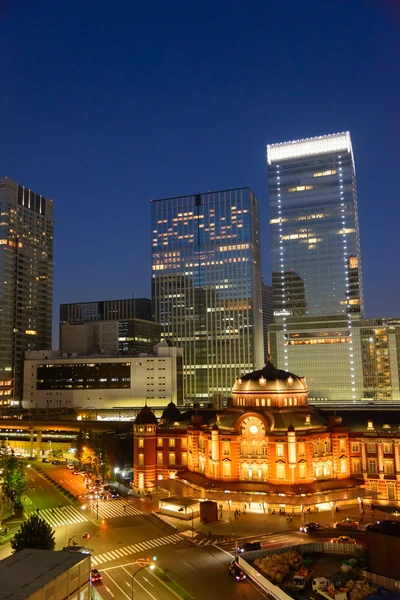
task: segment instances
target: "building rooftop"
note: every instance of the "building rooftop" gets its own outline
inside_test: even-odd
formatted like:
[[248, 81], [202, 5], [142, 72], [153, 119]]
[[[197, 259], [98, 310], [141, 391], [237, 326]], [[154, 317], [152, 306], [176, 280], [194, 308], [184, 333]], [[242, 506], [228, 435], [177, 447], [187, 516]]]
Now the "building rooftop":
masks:
[[59, 576], [89, 557], [83, 554], [75, 554], [63, 551], [52, 551], [33, 549], [25, 549], [5, 559], [0, 562], [0, 600], [24, 600], [52, 581]]

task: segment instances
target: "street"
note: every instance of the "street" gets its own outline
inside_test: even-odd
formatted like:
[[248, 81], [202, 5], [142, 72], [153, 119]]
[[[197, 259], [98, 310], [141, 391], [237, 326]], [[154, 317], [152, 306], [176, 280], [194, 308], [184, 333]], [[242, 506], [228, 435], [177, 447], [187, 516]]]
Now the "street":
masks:
[[[225, 514], [225, 519], [215, 525], [215, 531], [210, 537], [199, 531], [199, 524], [192, 541], [192, 533], [186, 524], [179, 520], [179, 528], [152, 515], [154, 507], [148, 498], [119, 498], [85, 504], [72, 501], [32, 468], [26, 468], [28, 485], [26, 511], [28, 515], [39, 509], [39, 514], [55, 529], [56, 549], [75, 543], [93, 549], [92, 566], [100, 571], [104, 581], [96, 584], [97, 591], [105, 600], [113, 598], [132, 598], [132, 576], [140, 567], [135, 563], [139, 558], [157, 556], [156, 565], [195, 599], [220, 600], [232, 600], [238, 598], [259, 600], [265, 596], [252, 586], [251, 582], [238, 582], [228, 574], [228, 567], [235, 553], [237, 545], [245, 541], [260, 540], [263, 547], [274, 548], [301, 543], [317, 538], [329, 539], [347, 533], [361, 541], [365, 538], [365, 532], [332, 529], [331, 515], [319, 515], [321, 530], [312, 535], [306, 535], [299, 532], [297, 521], [289, 524], [278, 516], [266, 516], [248, 515], [232, 523], [229, 512]], [[148, 567], [137, 573], [133, 582], [133, 597], [142, 600], [172, 600], [176, 597]], [[77, 495], [86, 490], [82, 475], [75, 476], [63, 466], [45, 465], [46, 471]], [[11, 552], [8, 544], [0, 553], [2, 558]], [[81, 538], [86, 532], [90, 535], [89, 539]]]

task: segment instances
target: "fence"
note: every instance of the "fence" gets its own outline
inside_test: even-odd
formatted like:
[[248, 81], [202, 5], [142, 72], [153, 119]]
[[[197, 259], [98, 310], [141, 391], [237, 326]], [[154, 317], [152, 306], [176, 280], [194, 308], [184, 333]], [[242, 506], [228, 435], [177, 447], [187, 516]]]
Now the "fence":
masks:
[[314, 543], [301, 544], [293, 546], [288, 546], [276, 549], [266, 549], [255, 551], [246, 552], [238, 557], [238, 562], [242, 569], [252, 581], [276, 600], [288, 600], [292, 598], [280, 588], [272, 583], [253, 566], [254, 561], [258, 558], [264, 558], [273, 554], [282, 554], [286, 552], [294, 551], [302, 555], [307, 555], [320, 553], [344, 555], [355, 555], [360, 551], [360, 547], [354, 544], [345, 544], [325, 542], [312, 542]]
[[371, 583], [376, 585], [381, 586], [397, 594], [400, 594], [400, 581], [386, 577], [377, 574], [366, 572], [368, 571], [363, 571], [363, 576]]

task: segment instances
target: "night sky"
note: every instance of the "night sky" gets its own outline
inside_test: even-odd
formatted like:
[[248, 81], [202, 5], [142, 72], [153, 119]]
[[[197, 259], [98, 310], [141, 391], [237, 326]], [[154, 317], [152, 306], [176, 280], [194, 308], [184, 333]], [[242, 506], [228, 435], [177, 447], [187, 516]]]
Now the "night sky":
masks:
[[244, 186], [250, 186], [260, 199], [262, 229], [262, 266], [266, 283], [271, 282], [265, 144], [350, 130], [356, 160], [366, 316], [400, 316], [399, 246], [400, 94], [400, 0], [202, 0], [135, 2], [24, 0], [0, 3], [0, 115], [1, 121], [0, 176], [5, 175], [55, 200], [54, 323], [58, 322], [59, 303], [150, 295], [151, 259], [150, 199]]

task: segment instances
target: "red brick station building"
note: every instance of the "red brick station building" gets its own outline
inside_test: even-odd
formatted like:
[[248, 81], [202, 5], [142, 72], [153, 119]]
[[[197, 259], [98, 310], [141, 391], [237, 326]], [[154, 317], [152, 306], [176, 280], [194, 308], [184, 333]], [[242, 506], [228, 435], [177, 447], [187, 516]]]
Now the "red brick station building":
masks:
[[400, 498], [400, 429], [398, 412], [365, 410], [343, 411], [343, 417], [327, 413], [308, 405], [308, 390], [305, 377], [277, 369], [269, 362], [263, 369], [238, 378], [233, 386], [231, 406], [221, 410], [180, 410], [172, 402], [166, 408], [159, 423], [149, 407], [142, 407], [134, 423], [134, 488], [149, 491], [159, 488], [177, 496], [213, 500], [227, 507], [237, 507], [246, 502], [248, 510], [264, 512], [283, 507], [296, 511], [314, 507], [327, 508], [366, 497], [394, 505]]

